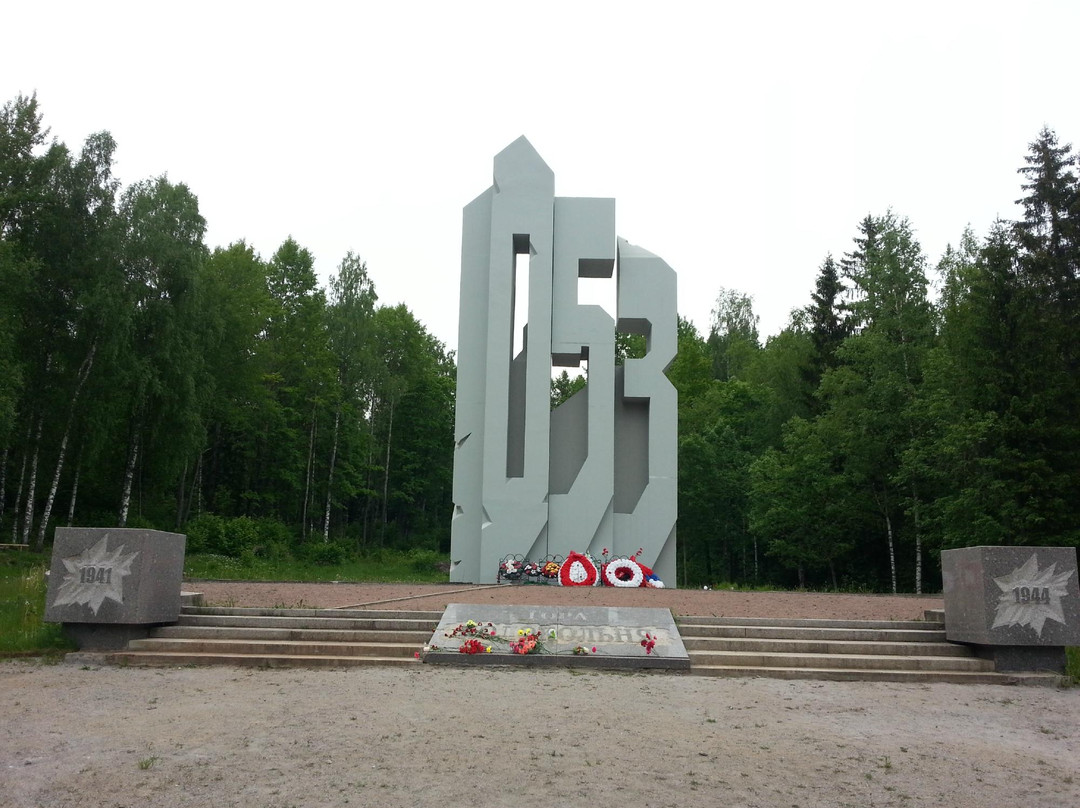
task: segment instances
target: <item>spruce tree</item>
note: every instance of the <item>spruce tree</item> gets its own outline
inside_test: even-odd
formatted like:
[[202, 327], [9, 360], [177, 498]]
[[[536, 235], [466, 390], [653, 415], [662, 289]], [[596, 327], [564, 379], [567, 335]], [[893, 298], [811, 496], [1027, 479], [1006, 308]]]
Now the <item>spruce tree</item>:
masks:
[[829, 253], [821, 266], [812, 296], [812, 304], [805, 309], [809, 320], [812, 351], [802, 371], [803, 378], [807, 386], [809, 410], [815, 414], [818, 409], [816, 392], [825, 371], [837, 364], [836, 352], [851, 331], [849, 322], [842, 308], [845, 286], [840, 279], [838, 269], [833, 257]]

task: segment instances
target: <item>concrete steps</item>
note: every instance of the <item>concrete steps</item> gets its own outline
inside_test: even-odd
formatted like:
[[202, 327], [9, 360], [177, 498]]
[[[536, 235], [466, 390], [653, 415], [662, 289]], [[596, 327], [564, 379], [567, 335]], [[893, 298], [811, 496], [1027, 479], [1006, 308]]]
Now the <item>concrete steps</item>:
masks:
[[[992, 661], [977, 658], [968, 647], [946, 641], [941, 613], [928, 613], [926, 621], [860, 621], [683, 616], [677, 619], [678, 629], [690, 659], [691, 675], [842, 681], [1058, 685], [1061, 679], [1055, 675], [1030, 673], [996, 673]], [[414, 654], [429, 641], [443, 614], [438, 612], [308, 609], [267, 609], [183, 606], [178, 623], [156, 628], [148, 639], [133, 640], [124, 651], [106, 653], [104, 661], [120, 665], [169, 666], [226, 665], [260, 667], [344, 667], [417, 664]]]
[[125, 650], [108, 654], [108, 661], [114, 664], [148, 666], [232, 665], [258, 667], [343, 667], [416, 664], [415, 653], [431, 638], [442, 612], [296, 609], [267, 609], [184, 606], [177, 624], [155, 628], [149, 638], [131, 641]]
[[[683, 636], [684, 646], [689, 650], [708, 652], [757, 652], [813, 654], [854, 654], [869, 653], [875, 655], [905, 656], [911, 653], [912, 647], [911, 642], [895, 641], [863, 641], [775, 638], [727, 638], [723, 637], [691, 638]], [[945, 642], [927, 642], [919, 645], [919, 653], [930, 656], [955, 657], [970, 657], [970, 652], [962, 646]]]
[[690, 658], [692, 675], [845, 681], [1058, 685], [1059, 676], [1033, 673], [996, 673], [993, 662], [976, 657], [968, 647], [946, 641], [944, 624], [937, 613], [928, 613], [926, 621], [852, 621], [801, 619], [731, 618], [696, 616], [681, 617], [676, 621]]

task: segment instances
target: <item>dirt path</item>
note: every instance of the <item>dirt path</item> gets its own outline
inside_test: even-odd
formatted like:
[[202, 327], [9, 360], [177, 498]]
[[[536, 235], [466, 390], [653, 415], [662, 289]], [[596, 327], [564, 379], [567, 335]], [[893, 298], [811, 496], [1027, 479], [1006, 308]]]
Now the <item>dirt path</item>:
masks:
[[662, 806], [982, 806], [1080, 806], [1080, 690], [944, 685], [929, 686], [710, 679], [690, 676], [412, 666], [407, 669], [293, 670], [83, 668], [0, 662], [0, 806], [227, 807], [468, 805], [477, 808], [510, 806], [617, 805]]
[[[131, 808], [135, 806], [402, 806], [467, 804], [474, 808], [559, 805], [722, 806], [955, 806], [1080, 805], [1080, 691], [983, 686], [826, 683], [550, 670], [425, 667], [339, 670], [134, 669], [0, 662], [0, 806]], [[461, 590], [451, 586], [199, 583], [185, 587], [205, 592], [208, 601], [241, 605], [387, 606], [435, 610], [449, 602], [662, 605], [686, 614], [911, 618], [940, 605], [940, 599], [839, 595], [509, 587]]]
[[728, 616], [811, 617], [846, 619], [922, 619], [924, 610], [944, 608], [941, 596], [902, 596], [831, 594], [804, 592], [741, 592], [721, 590], [651, 589], [618, 589], [607, 587], [564, 587], [540, 585], [491, 586], [477, 587], [448, 584], [388, 584], [245, 582], [191, 581], [184, 584], [185, 589], [203, 593], [208, 604], [250, 606], [291, 606], [385, 608], [416, 610], [442, 610], [449, 602], [496, 604], [548, 605], [634, 606], [671, 608], [676, 614]]

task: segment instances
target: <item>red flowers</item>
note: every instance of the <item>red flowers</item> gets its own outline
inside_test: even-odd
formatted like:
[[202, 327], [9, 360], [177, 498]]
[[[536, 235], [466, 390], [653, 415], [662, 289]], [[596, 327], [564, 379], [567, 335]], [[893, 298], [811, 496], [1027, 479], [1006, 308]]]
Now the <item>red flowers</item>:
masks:
[[485, 626], [480, 624], [472, 620], [470, 620], [465, 623], [459, 625], [449, 632], [444, 632], [444, 636], [448, 637], [463, 636], [476, 636], [486, 638], [494, 638], [496, 633], [492, 623], [488, 622]]
[[486, 648], [478, 639], [473, 638], [471, 639], [465, 640], [459, 648], [459, 653], [470, 654], [477, 654], [485, 652]]
[[518, 632], [520, 639], [516, 642], [512, 642], [508, 645], [512, 653], [523, 655], [536, 652], [540, 649], [539, 640], [539, 634], [522, 629]]
[[645, 651], [647, 655], [651, 654], [656, 644], [656, 638], [647, 633], [645, 635], [645, 639], [641, 640], [640, 645], [645, 648]]

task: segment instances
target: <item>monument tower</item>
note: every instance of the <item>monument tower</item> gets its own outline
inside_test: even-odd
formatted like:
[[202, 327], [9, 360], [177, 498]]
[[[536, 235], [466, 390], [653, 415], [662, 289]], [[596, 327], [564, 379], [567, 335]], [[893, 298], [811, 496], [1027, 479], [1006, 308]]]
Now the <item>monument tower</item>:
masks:
[[[642, 550], [640, 559], [673, 585], [676, 579], [677, 448], [677, 393], [664, 374], [676, 354], [676, 275], [663, 260], [616, 237], [614, 199], [555, 197], [553, 173], [523, 136], [494, 157], [494, 184], [464, 208], [456, 406], [452, 536], [453, 582], [495, 582], [501, 558], [517, 553], [533, 561], [574, 551], [626, 555]], [[551, 366], [577, 367], [587, 361], [587, 386], [555, 409], [550, 408]], [[578, 303], [578, 278], [610, 278], [616, 273], [617, 324], [602, 307]], [[615, 331], [645, 336], [645, 356], [615, 365]], [[515, 322], [516, 296], [527, 295], [527, 323]], [[515, 352], [515, 335], [520, 335], [521, 348]]]

